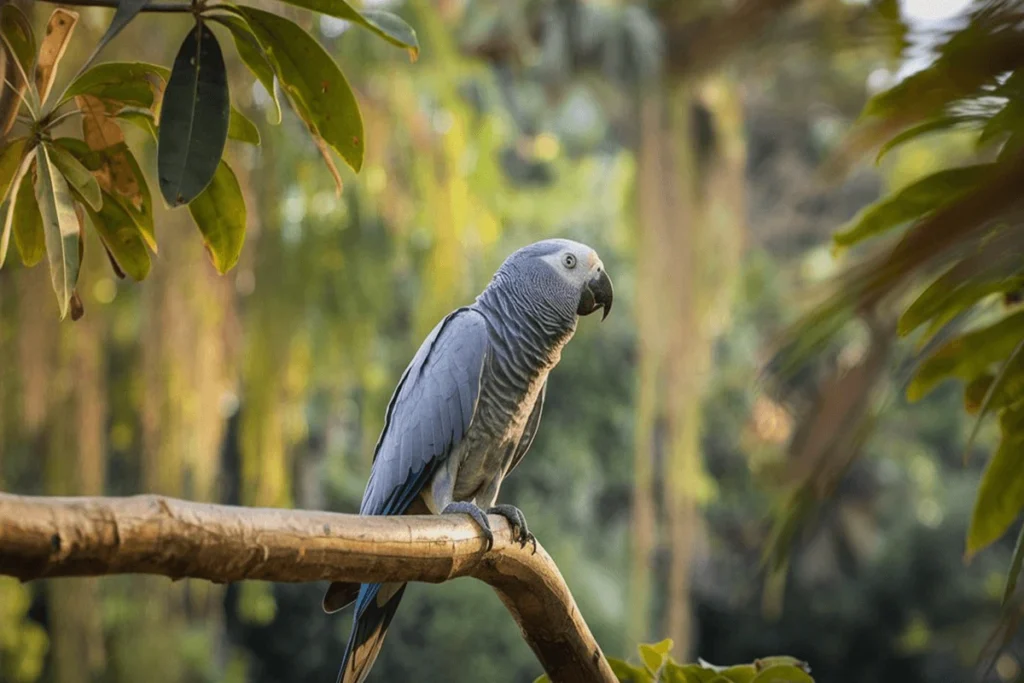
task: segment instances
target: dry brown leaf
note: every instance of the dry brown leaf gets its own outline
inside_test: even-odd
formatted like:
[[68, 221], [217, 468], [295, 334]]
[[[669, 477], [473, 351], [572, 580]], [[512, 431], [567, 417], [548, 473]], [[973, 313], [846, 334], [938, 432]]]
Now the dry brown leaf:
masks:
[[51, 15], [46, 27], [44, 38], [40, 46], [35, 78], [40, 100], [45, 101], [52, 87], [56, 74], [56, 68], [65, 52], [79, 17], [79, 13], [58, 7]]
[[103, 153], [103, 164], [93, 172], [102, 189], [110, 193], [116, 192], [129, 199], [137, 209], [141, 209], [144, 201], [139, 182], [135, 175], [126, 153], [127, 148], [121, 128], [110, 114], [104, 101], [92, 95], [76, 95], [76, 103], [83, 115], [82, 122], [83, 138], [90, 149]]

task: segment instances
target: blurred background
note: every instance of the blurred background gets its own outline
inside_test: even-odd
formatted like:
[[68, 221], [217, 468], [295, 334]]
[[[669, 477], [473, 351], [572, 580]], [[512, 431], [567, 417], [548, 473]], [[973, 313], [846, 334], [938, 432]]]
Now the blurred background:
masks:
[[[227, 47], [233, 102], [260, 125], [262, 147], [228, 146], [249, 206], [247, 239], [237, 268], [216, 276], [186, 211], [157, 210], [159, 255], [143, 284], [114, 280], [99, 248], [86, 248], [82, 321], [60, 323], [46, 268], [24, 269], [12, 258], [0, 275], [0, 489], [21, 493], [58, 495], [158, 493], [204, 501], [356, 512], [390, 393], [422, 338], [448, 310], [471, 301], [511, 250], [557, 235], [587, 242], [599, 251], [616, 285], [616, 309], [603, 325], [586, 318], [551, 378], [543, 425], [528, 458], [503, 488], [502, 500], [518, 505], [560, 568], [605, 652], [625, 658], [641, 643], [672, 637], [677, 657], [726, 663], [785, 653], [810, 662], [817, 680], [829, 683], [968, 681], [999, 616], [999, 598], [1012, 543], [1007, 539], [965, 564], [964, 535], [984, 458], [961, 461], [970, 422], [957, 385], [947, 384], [911, 407], [903, 397], [907, 360], [898, 347], [860, 328], [795, 381], [809, 398], [802, 404], [777, 403], [759, 382], [777, 335], [841, 264], [831, 253], [830, 235], [870, 202], [966, 155], [971, 145], [957, 133], [914, 141], [829, 183], [820, 170], [870, 96], [929, 63], [934, 35], [961, 20], [963, 0], [845, 1], [412, 0], [380, 3], [416, 27], [422, 48], [418, 63], [347, 23], [274, 6], [312, 30], [339, 62], [359, 96], [366, 125], [367, 163], [338, 196], [312, 142], [289, 110], [279, 127], [265, 123], [271, 100]], [[322, 585], [231, 585], [137, 577], [20, 583], [0, 577], [0, 679], [5, 683], [330, 683], [336, 675], [351, 616], [321, 613]], [[411, 585], [370, 681], [526, 682], [542, 672], [511, 619], [487, 585], [459, 579], [447, 585]], [[791, 538], [778, 530], [813, 448], [793, 435], [808, 413], [817, 415], [842, 472]], [[169, 65], [190, 20], [153, 14], [134, 22], [103, 55]], [[90, 51], [109, 22], [109, 10], [85, 9], [65, 64], [75, 64]], [[1011, 645], [984, 680], [1017, 681], [1021, 668]], [[821, 397], [846, 396], [872, 415], [868, 431]], [[128, 139], [155, 187], [154, 146], [141, 131]], [[40, 30], [52, 5], [22, 1]], [[776, 548], [776, 571], [766, 571], [761, 557]], [[990, 448], [995, 436], [983, 429], [978, 443]]]

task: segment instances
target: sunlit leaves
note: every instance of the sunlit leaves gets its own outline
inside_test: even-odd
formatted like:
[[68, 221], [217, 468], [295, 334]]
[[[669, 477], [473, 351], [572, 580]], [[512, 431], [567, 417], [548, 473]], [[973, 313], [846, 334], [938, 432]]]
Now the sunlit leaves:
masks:
[[946, 115], [927, 120], [906, 130], [890, 139], [881, 146], [876, 157], [876, 164], [890, 151], [896, 147], [910, 141], [929, 134], [948, 131], [963, 126], [980, 124], [985, 121], [984, 117], [977, 115]]
[[158, 173], [160, 190], [166, 202], [172, 206], [187, 204], [197, 197], [211, 181], [222, 156], [228, 133], [230, 106], [226, 69], [221, 50], [215, 36], [202, 21], [198, 21], [181, 45], [165, 90], [160, 114], [158, 152]]
[[158, 78], [162, 81], [166, 80], [167, 70], [159, 66], [141, 62], [104, 62], [93, 67], [76, 78], [63, 93], [60, 104], [72, 100], [77, 96], [86, 94], [122, 105], [149, 108], [153, 106], [159, 90], [149, 79]]
[[221, 14], [210, 18], [229, 29], [235, 42], [236, 50], [240, 58], [250, 71], [262, 85], [271, 98], [274, 105], [274, 114], [271, 118], [272, 123], [281, 123], [281, 109], [274, 83], [275, 81], [274, 70], [263, 49], [245, 21], [238, 16]]
[[286, 95], [313, 135], [321, 138], [329, 145], [357, 172], [362, 166], [364, 150], [363, 127], [360, 111], [352, 90], [338, 66], [320, 44], [294, 22], [271, 13], [248, 7], [238, 8], [264, 50]]
[[971, 555], [998, 539], [1017, 518], [1024, 504], [1024, 471], [1021, 467], [1021, 454], [1024, 450], [1024, 402], [1020, 402], [1005, 410], [1000, 417], [1001, 443], [985, 469], [975, 505], [967, 538], [967, 554]]
[[67, 181], [71, 187], [86, 204], [94, 210], [98, 210], [102, 204], [102, 199], [99, 184], [90, 171], [77, 159], [64, 149], [58, 146], [47, 144], [49, 154], [54, 164]]
[[16, 215], [16, 208], [19, 195], [19, 190], [28, 175], [33, 160], [31, 156], [20, 159], [8, 192], [11, 198], [7, 206], [7, 211], [0, 236], [0, 268], [5, 262]]
[[24, 137], [10, 141], [0, 152], [0, 205], [5, 200], [24, 157], [28, 138]]
[[18, 189], [16, 197], [12, 197], [13, 238], [23, 264], [27, 267], [32, 267], [41, 261], [46, 254], [45, 238], [41, 215], [36, 198], [31, 168]]
[[344, 0], [282, 0], [291, 4], [352, 22], [375, 33], [393, 45], [407, 49], [414, 60], [418, 57], [419, 49], [418, 40], [414, 29], [398, 16], [385, 11], [371, 10], [359, 12]]
[[108, 253], [122, 272], [138, 281], [142, 280], [148, 275], [150, 268], [150, 258], [138, 226], [119, 201], [107, 193], [99, 211], [87, 206], [90, 221], [101, 238]]
[[221, 161], [212, 180], [202, 193], [189, 206], [189, 210], [203, 237], [204, 243], [215, 267], [223, 275], [237, 263], [245, 237], [246, 219], [246, 209], [240, 186], [234, 173], [228, 165]]
[[47, 146], [43, 145], [36, 148], [36, 197], [42, 219], [53, 287], [57, 297], [62, 319], [68, 314], [73, 291], [77, 282], [80, 265], [79, 223], [75, 212], [73, 200], [66, 181], [53, 162]]
[[259, 130], [249, 119], [236, 109], [233, 106], [230, 111], [229, 122], [227, 134], [228, 138], [255, 145], [259, 145], [261, 141]]

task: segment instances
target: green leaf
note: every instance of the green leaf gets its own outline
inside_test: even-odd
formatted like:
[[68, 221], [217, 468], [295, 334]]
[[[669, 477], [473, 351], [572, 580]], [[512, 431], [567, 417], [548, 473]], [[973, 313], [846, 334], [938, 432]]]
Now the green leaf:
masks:
[[543, 674], [535, 679], [532, 683], [551, 683], [551, 681], [547, 674]]
[[734, 683], [751, 683], [757, 675], [757, 669], [752, 665], [739, 665], [726, 668], [720, 672], [723, 677]]
[[415, 30], [398, 16], [384, 11], [370, 10], [359, 12], [344, 0], [282, 0], [290, 4], [349, 21], [371, 31], [393, 45], [408, 49], [414, 61], [418, 56], [419, 46]]
[[[39, 263], [46, 254], [45, 238], [42, 219], [35, 194], [34, 184], [29, 173], [21, 183], [18, 189], [13, 207], [14, 240], [23, 264], [27, 267], [32, 267]], [[31, 158], [34, 164], [34, 154]]]
[[58, 299], [62, 319], [68, 315], [73, 291], [77, 282], [80, 265], [80, 243], [78, 218], [75, 213], [73, 200], [67, 184], [52, 160], [47, 146], [38, 146], [36, 150], [36, 197], [42, 218], [53, 287]]
[[1003, 607], [1007, 606], [1015, 590], [1021, 570], [1024, 565], [1024, 526], [1022, 526], [1018, 535], [1012, 557], [1010, 568], [1008, 571], [1004, 588], [1001, 604]]
[[613, 672], [619, 680], [624, 683], [652, 683], [654, 678], [644, 669], [630, 664], [623, 660], [609, 657], [608, 662]]
[[4, 202], [25, 156], [28, 138], [24, 137], [10, 141], [0, 152], [0, 205]]
[[236, 108], [232, 107], [230, 113], [228, 132], [228, 137], [232, 139], [258, 146], [262, 142], [258, 128]]
[[751, 683], [814, 683], [812, 677], [801, 668], [797, 666], [786, 664], [781, 664], [766, 668], [759, 673], [752, 679]]
[[271, 13], [249, 7], [233, 8], [244, 16], [268, 56], [285, 93], [314, 136], [318, 136], [334, 149], [356, 171], [360, 171], [364, 153], [363, 124], [356, 99], [342, 72], [319, 43], [295, 23]]
[[906, 392], [908, 400], [917, 401], [944, 379], [954, 377], [969, 382], [984, 372], [993, 364], [1009, 356], [1024, 334], [1024, 311], [1008, 316], [989, 326], [973, 331], [949, 341], [934, 352], [918, 369]]
[[121, 111], [117, 114], [117, 118], [127, 121], [138, 127], [149, 134], [155, 142], [158, 138], [156, 124], [152, 113], [147, 111], [136, 109], [126, 109]]
[[244, 242], [246, 225], [246, 208], [239, 184], [232, 170], [225, 162], [221, 161], [211, 182], [205, 190], [188, 205], [189, 210], [202, 235], [212, 261], [219, 273], [224, 274], [236, 264]]
[[152, 76], [166, 82], [168, 71], [162, 66], [141, 62], [106, 62], [95, 66], [80, 75], [68, 86], [59, 101], [58, 106], [70, 101], [77, 95], [89, 94], [104, 100], [115, 101], [127, 106], [151, 108], [154, 104], [158, 89], [149, 80]]
[[150, 0], [119, 0], [116, 10], [110, 24], [91, 54], [81, 67], [80, 72], [85, 70], [108, 43], [133, 19], [149, 4]]
[[209, 17], [212, 21], [216, 21], [228, 29], [231, 33], [235, 43], [236, 50], [240, 58], [250, 71], [264, 87], [272, 99], [275, 111], [274, 116], [270, 119], [272, 123], [279, 124], [282, 119], [280, 104], [274, 83], [274, 70], [263, 48], [246, 21], [239, 16], [229, 15], [218, 15]]
[[98, 182], [91, 172], [69, 152], [62, 147], [52, 144], [47, 144], [49, 153], [55, 165], [68, 183], [78, 194], [88, 206], [96, 211], [102, 206], [103, 200]]
[[927, 120], [900, 133], [892, 138], [882, 145], [876, 157], [876, 164], [880, 162], [885, 155], [894, 148], [915, 138], [925, 135], [969, 124], [973, 124], [985, 121], [985, 117], [978, 115], [946, 115]]
[[188, 203], [198, 196], [211, 181], [223, 153], [227, 137], [230, 107], [226, 68], [220, 48], [213, 33], [200, 20], [184, 40], [177, 55], [165, 91], [160, 115], [158, 149], [158, 175], [160, 190], [165, 200], [172, 207]]
[[1000, 418], [1002, 438], [998, 448], [985, 469], [975, 503], [967, 539], [967, 555], [970, 557], [999, 538], [1015, 520], [1024, 505], [1024, 470], [1021, 466], [1021, 455], [1024, 451], [1024, 402], [1014, 405], [1004, 410]]
[[638, 648], [641, 659], [648, 670], [655, 675], [659, 672], [666, 659], [666, 654], [660, 651], [651, 645], [641, 644]]
[[900, 191], [864, 209], [833, 238], [836, 246], [847, 247], [930, 213], [973, 189], [993, 167], [992, 163], [941, 170], [914, 183]]
[[14, 56], [22, 77], [27, 83], [33, 82], [28, 76], [32, 73], [37, 50], [36, 40], [29, 20], [21, 10], [13, 4], [8, 3], [0, 7], [0, 38]]
[[709, 669], [697, 664], [687, 664], [678, 666], [679, 671], [681, 671], [689, 683], [709, 683], [718, 677], [718, 673], [713, 669]]
[[109, 254], [121, 271], [137, 281], [145, 279], [150, 269], [150, 258], [144, 241], [138, 227], [133, 219], [119, 202], [111, 195], [105, 193], [101, 209], [97, 211], [89, 207], [86, 209], [92, 224], [101, 238]]
[[13, 200], [8, 203], [8, 208], [2, 231], [0, 234], [0, 269], [4, 265], [12, 232], [17, 215], [16, 211], [17, 201], [19, 197], [19, 189], [30, 169], [33, 160], [31, 156], [20, 161], [12, 184], [11, 193]]
[[989, 386], [983, 399], [973, 428], [965, 446], [964, 459], [965, 464], [967, 462], [983, 420], [996, 405], [995, 397], [1000, 396], [1009, 383], [1010, 379], [1020, 377], [1024, 372], [1024, 335], [1007, 358]]

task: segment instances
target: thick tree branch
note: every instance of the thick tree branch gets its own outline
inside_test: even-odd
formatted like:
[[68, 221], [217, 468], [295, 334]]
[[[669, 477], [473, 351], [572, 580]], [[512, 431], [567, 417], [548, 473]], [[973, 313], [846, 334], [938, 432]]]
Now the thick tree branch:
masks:
[[616, 679], [578, 609], [552, 558], [539, 546], [535, 555], [511, 542], [508, 524], [502, 517], [490, 516], [496, 542], [489, 553], [476, 525], [461, 516], [366, 517], [334, 513], [200, 504], [156, 496], [121, 498], [53, 498], [0, 494], [0, 573], [26, 581], [43, 578], [134, 573], [205, 579], [219, 583], [253, 579], [281, 582], [331, 581], [420, 581], [436, 583], [468, 575], [491, 585], [518, 623], [527, 641], [554, 683], [611, 683]]

